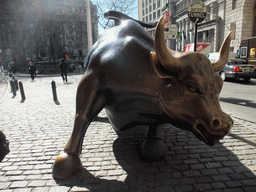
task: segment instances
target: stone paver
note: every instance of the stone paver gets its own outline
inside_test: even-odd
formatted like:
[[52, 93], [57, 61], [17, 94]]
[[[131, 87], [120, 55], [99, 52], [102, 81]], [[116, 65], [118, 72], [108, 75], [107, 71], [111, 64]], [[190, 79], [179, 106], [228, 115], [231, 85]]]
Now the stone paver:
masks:
[[[142, 161], [139, 157], [138, 150], [145, 137], [147, 128], [143, 126], [138, 126], [120, 133], [116, 133], [108, 121], [104, 109], [91, 124], [85, 136], [81, 158], [84, 168], [82, 172], [75, 177], [65, 180], [53, 180], [52, 175], [52, 166], [56, 157], [63, 149], [71, 134], [74, 121], [76, 89], [82, 75], [73, 75], [68, 77], [69, 83], [63, 83], [60, 76], [44, 77], [37, 77], [33, 83], [29, 77], [18, 77], [18, 80], [23, 82], [26, 99], [22, 104], [19, 91], [13, 100], [11, 92], [0, 105], [0, 114], [1, 128], [10, 142], [10, 152], [0, 164], [0, 191], [20, 191], [97, 191], [158, 192], [203, 191], [256, 191], [256, 125], [238, 118], [234, 118], [235, 124], [230, 135], [225, 137], [220, 143], [210, 147], [199, 141], [192, 133], [184, 131], [167, 124], [163, 125], [164, 140], [168, 151], [163, 161], [150, 163]], [[52, 80], [56, 81], [58, 101], [61, 105], [56, 105], [53, 99], [51, 85]], [[231, 116], [231, 112], [227, 111]]]

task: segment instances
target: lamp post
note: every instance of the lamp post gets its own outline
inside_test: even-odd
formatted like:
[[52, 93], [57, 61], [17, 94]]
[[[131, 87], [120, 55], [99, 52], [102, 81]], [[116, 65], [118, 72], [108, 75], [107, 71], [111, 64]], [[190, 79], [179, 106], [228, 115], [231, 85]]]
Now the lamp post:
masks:
[[198, 24], [197, 26], [198, 18], [195, 22], [195, 30], [194, 43], [194, 52], [196, 52], [197, 40], [197, 32]]
[[3, 72], [3, 68], [2, 61], [3, 60], [2, 57], [2, 51], [0, 47], [0, 72]]
[[201, 0], [195, 0], [190, 3], [190, 4], [187, 11], [187, 14], [190, 20], [195, 23], [195, 29], [194, 46], [194, 51], [196, 51], [197, 41], [197, 31], [198, 23], [202, 22], [205, 18], [207, 13], [206, 7], [203, 1]]
[[87, 17], [87, 30], [88, 46], [88, 51], [91, 49], [92, 45], [92, 34], [91, 23], [91, 19], [90, 4], [90, 0], [87, 0], [86, 5], [86, 7], [87, 11], [86, 9]]

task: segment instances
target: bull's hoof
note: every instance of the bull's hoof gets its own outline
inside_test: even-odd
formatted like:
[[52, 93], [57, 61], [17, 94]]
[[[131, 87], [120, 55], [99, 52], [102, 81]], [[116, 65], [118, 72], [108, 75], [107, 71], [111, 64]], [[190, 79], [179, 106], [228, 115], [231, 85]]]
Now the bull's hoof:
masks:
[[162, 160], [164, 156], [167, 151], [167, 149], [164, 145], [162, 140], [156, 139], [147, 139], [149, 140], [145, 140], [143, 144], [142, 143], [141, 152], [142, 158], [147, 161], [158, 161]]
[[66, 179], [80, 172], [83, 168], [81, 161], [78, 155], [70, 155], [63, 152], [61, 153], [60, 153], [56, 159], [54, 164], [53, 167], [53, 171], [52, 173], [54, 178], [57, 179]]

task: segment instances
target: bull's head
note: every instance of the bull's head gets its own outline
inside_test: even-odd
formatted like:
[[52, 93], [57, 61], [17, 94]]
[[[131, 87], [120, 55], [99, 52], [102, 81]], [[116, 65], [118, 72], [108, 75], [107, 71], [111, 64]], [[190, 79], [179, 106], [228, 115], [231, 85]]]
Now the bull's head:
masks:
[[216, 62], [212, 63], [209, 60], [205, 55], [195, 52], [179, 53], [169, 49], [165, 46], [164, 35], [164, 20], [162, 17], [157, 26], [155, 36], [155, 52], [151, 53], [152, 62], [155, 70], [159, 77], [163, 79], [165, 83], [165, 87], [160, 94], [160, 98], [162, 106], [166, 113], [173, 119], [190, 123], [192, 127], [192, 131], [199, 139], [204, 141], [207, 145], [212, 145], [228, 134], [233, 124], [233, 120], [225, 113], [221, 109], [219, 102], [219, 95], [222, 88], [223, 82], [217, 73], [223, 69], [228, 59], [229, 49], [231, 37], [231, 32], [226, 38], [222, 45], [219, 58]]

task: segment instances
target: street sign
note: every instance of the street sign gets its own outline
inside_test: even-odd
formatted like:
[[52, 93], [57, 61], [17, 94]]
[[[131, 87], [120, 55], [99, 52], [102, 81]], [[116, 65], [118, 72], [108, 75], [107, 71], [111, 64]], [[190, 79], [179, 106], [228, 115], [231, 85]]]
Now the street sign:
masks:
[[165, 39], [176, 39], [177, 37], [177, 25], [175, 24], [167, 24], [169, 25], [165, 25]]
[[199, 0], [195, 0], [191, 2], [187, 10], [187, 14], [190, 20], [195, 23], [199, 23], [203, 21], [205, 19], [207, 12], [206, 6], [205, 5], [203, 1]]
[[181, 41], [182, 39], [182, 32], [177, 32], [177, 34], [180, 39]]

